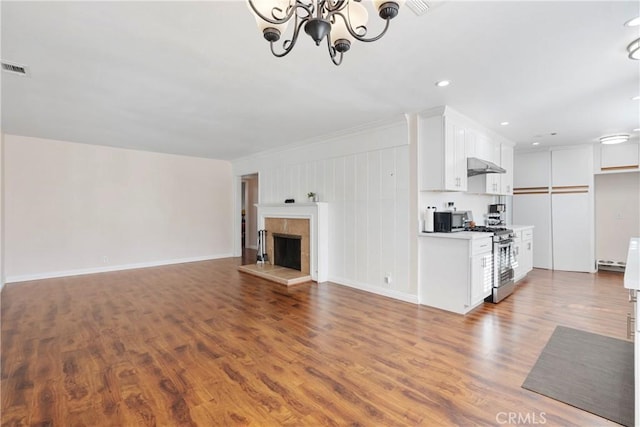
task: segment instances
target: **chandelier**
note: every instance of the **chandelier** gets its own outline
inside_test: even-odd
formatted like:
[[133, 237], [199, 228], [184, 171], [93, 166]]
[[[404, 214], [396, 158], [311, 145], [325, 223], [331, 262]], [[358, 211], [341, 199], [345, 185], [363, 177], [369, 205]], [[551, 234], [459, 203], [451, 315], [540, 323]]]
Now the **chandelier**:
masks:
[[[262, 32], [264, 37], [270, 44], [272, 54], [277, 57], [282, 57], [290, 53], [297, 41], [302, 26], [318, 47], [326, 36], [329, 55], [335, 65], [341, 65], [343, 54], [350, 49], [352, 41], [372, 42], [380, 39], [388, 30], [390, 20], [397, 16], [400, 5], [405, 0], [373, 0], [373, 4], [378, 14], [385, 22], [384, 27], [378, 35], [371, 37], [367, 37], [368, 10], [359, 0], [248, 0], [249, 9], [254, 15], [259, 28]], [[280, 40], [290, 22], [293, 24], [293, 35], [282, 42], [282, 50], [277, 51], [274, 44]]]

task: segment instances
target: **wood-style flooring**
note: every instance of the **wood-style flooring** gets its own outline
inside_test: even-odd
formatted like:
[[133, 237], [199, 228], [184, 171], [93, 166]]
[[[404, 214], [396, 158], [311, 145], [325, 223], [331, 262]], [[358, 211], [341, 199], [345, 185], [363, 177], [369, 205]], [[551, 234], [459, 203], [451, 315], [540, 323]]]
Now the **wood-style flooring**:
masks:
[[614, 426], [603, 419], [520, 387], [557, 324], [624, 339], [629, 306], [620, 273], [583, 274], [534, 270], [512, 296], [497, 305], [487, 304], [464, 317], [328, 283], [286, 287], [236, 271], [242, 259], [238, 258], [11, 284], [2, 291], [1, 426], [304, 426], [477, 426], [516, 425], [504, 421], [526, 419], [551, 426]]

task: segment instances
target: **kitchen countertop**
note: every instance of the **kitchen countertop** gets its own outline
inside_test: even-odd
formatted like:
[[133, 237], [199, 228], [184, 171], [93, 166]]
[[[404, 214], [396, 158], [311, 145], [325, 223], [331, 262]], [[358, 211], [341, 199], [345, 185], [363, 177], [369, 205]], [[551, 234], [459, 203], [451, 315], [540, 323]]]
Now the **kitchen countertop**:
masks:
[[628, 289], [633, 289], [640, 290], [640, 237], [634, 237], [630, 239], [628, 248], [627, 261], [624, 276], [624, 287]]
[[532, 225], [512, 225], [506, 227], [512, 229], [515, 231], [519, 231], [525, 229], [534, 228], [534, 226]]
[[443, 238], [458, 239], [465, 240], [469, 240], [485, 238], [489, 238], [493, 236], [493, 233], [489, 232], [472, 232], [462, 231], [460, 232], [456, 232], [446, 233], [436, 232], [432, 233], [420, 232], [418, 237]]

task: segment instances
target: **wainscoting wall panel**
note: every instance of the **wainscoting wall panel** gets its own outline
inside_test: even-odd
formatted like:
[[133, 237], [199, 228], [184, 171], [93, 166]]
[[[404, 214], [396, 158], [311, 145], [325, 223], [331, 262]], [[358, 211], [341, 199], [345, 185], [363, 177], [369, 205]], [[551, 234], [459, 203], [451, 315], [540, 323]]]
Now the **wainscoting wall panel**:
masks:
[[[238, 175], [253, 168], [260, 175], [260, 203], [282, 203], [285, 199], [294, 198], [297, 203], [308, 203], [306, 193], [313, 191], [319, 195], [320, 201], [329, 203], [329, 278], [334, 282], [412, 302], [417, 302], [416, 284], [410, 284], [409, 276], [409, 147], [405, 121], [396, 125], [363, 131], [315, 144], [323, 146], [322, 155], [310, 160], [303, 150], [297, 153], [290, 151], [261, 156], [234, 164], [234, 174]], [[380, 138], [384, 138], [385, 144], [380, 143]], [[352, 152], [345, 152], [349, 146]]]

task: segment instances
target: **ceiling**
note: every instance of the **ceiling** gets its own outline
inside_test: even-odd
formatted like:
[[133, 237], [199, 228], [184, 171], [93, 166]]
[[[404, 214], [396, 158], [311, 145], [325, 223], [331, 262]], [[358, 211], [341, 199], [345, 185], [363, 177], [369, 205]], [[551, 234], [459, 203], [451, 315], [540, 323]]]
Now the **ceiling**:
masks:
[[[517, 143], [517, 148], [530, 148], [533, 141], [541, 142], [540, 147], [594, 142], [603, 134], [632, 131], [640, 126], [640, 102], [630, 100], [640, 93], [640, 62], [627, 59], [625, 46], [639, 36], [640, 27], [624, 27], [624, 22], [640, 14], [638, 1], [549, 1], [447, 2], [418, 17], [405, 7], [380, 42], [353, 44], [340, 67], [333, 66], [324, 44], [317, 48], [305, 33], [288, 57], [274, 58], [243, 1], [149, 2], [1, 2], [2, 60], [28, 65], [30, 77], [2, 73], [2, 129], [4, 133], [231, 160], [284, 145], [294, 144], [371, 123], [446, 104]], [[371, 11], [370, 32], [381, 29], [381, 21]], [[438, 88], [433, 83], [444, 78], [453, 82], [448, 88]]]

